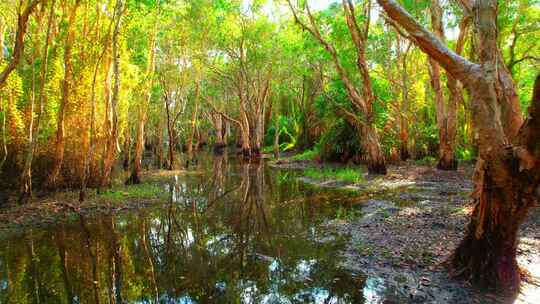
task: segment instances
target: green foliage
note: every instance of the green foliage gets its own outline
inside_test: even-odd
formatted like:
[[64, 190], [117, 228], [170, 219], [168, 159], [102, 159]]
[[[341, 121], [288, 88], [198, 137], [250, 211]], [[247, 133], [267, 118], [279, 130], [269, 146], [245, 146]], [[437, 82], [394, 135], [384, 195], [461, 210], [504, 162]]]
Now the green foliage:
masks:
[[329, 179], [346, 182], [353, 183], [357, 183], [363, 181], [363, 175], [361, 170], [357, 167], [339, 167], [337, 168], [329, 168], [315, 169], [311, 168], [304, 171], [304, 175], [310, 178], [320, 180], [324, 180]]
[[164, 199], [167, 197], [167, 193], [162, 186], [154, 184], [146, 184], [142, 183], [144, 184], [131, 185], [123, 187], [119, 187], [105, 192], [99, 195], [100, 198], [107, 200], [116, 201], [120, 201], [130, 199]]
[[312, 149], [309, 149], [302, 152], [291, 157], [292, 160], [299, 161], [309, 161], [314, 160], [318, 157], [320, 153], [319, 148], [320, 147], [316, 146]]
[[456, 151], [457, 159], [460, 161], [472, 161], [475, 157], [475, 156], [472, 150], [469, 148], [462, 147], [460, 146], [461, 147], [457, 147]]
[[319, 142], [320, 152], [321, 159], [325, 161], [345, 161], [357, 155], [361, 150], [361, 146], [357, 130], [343, 119], [339, 119], [330, 125], [329, 129], [323, 134]]

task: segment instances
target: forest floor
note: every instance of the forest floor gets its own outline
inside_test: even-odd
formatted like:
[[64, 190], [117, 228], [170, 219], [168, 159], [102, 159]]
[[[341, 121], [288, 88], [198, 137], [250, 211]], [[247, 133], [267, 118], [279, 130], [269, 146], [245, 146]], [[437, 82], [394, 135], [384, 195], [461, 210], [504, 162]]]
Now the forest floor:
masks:
[[[350, 236], [350, 240], [344, 253], [345, 261], [344, 268], [364, 273], [374, 281], [374, 285], [385, 285], [388, 303], [394, 303], [390, 295], [394, 294], [396, 303], [405, 297], [416, 303], [540, 303], [540, 212], [538, 208], [533, 209], [526, 223], [522, 226], [518, 255], [519, 266], [529, 275], [522, 283], [522, 289], [517, 299], [501, 298], [493, 293], [473, 289], [467, 282], [452, 280], [444, 268], [443, 263], [462, 238], [473, 208], [470, 196], [473, 186], [471, 179], [473, 170], [473, 165], [465, 165], [455, 172], [441, 171], [429, 166], [407, 163], [408, 164], [389, 166], [389, 174], [384, 177], [375, 177], [365, 176], [365, 180], [359, 183], [346, 183], [330, 178], [316, 179], [300, 176], [300, 180], [316, 186], [359, 190], [367, 193], [358, 206], [361, 215], [332, 220], [326, 223], [327, 230]], [[329, 166], [310, 161], [290, 161], [286, 159], [276, 161], [271, 165], [281, 168], [304, 170]]]

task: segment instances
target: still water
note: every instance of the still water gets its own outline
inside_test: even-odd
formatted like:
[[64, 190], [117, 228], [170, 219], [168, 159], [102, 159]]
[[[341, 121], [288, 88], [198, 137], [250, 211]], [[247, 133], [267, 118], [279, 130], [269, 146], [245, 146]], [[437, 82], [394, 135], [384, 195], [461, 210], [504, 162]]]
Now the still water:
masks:
[[317, 189], [301, 183], [294, 178], [294, 172], [269, 168], [263, 162], [256, 164], [242, 164], [226, 157], [217, 157], [202, 161], [193, 170], [201, 173], [165, 178], [156, 182], [170, 198], [153, 207], [112, 216], [79, 217], [69, 223], [43, 229], [33, 229], [0, 242], [0, 303], [363, 303], [366, 295], [366, 278], [360, 274], [342, 269], [340, 253], [347, 239], [326, 232], [323, 223], [351, 210], [351, 193]]

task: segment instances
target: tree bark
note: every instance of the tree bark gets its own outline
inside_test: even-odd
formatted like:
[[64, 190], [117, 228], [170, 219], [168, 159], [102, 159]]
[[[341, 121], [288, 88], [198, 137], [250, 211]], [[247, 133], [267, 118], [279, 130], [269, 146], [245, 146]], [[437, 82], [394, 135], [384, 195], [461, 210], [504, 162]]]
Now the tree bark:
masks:
[[[139, 120], [137, 125], [137, 129], [134, 164], [131, 175], [127, 183], [139, 184], [141, 181], [140, 175], [145, 142], [144, 144], [145, 135], [144, 134], [146, 119], [146, 113], [152, 97], [152, 92], [153, 80], [146, 80], [149, 82], [146, 93], [146, 101], [139, 109]], [[148, 67], [146, 73], [146, 77], [151, 79], [155, 70], [155, 59], [156, 39], [156, 35], [158, 24], [158, 22], [156, 21], [152, 33], [149, 52]], [[159, 0], [157, 6], [156, 19], [160, 14]]]
[[[457, 109], [455, 102], [456, 98], [449, 98], [446, 104], [441, 81], [441, 74], [439, 64], [434, 60], [429, 58], [431, 82], [435, 95], [435, 103], [437, 123], [439, 134], [439, 160], [437, 168], [441, 170], [457, 170], [457, 161], [455, 158], [455, 139], [456, 131]], [[442, 20], [443, 14], [443, 10], [438, 0], [432, 0], [430, 8], [432, 29], [435, 35], [444, 43], [445, 39]]]
[[200, 88], [199, 89], [199, 84], [197, 81], [196, 85], [195, 102], [193, 112], [192, 112], [190, 133], [189, 136], [187, 146], [187, 150], [188, 158], [191, 160], [193, 156], [193, 141], [195, 136], [196, 128], [197, 117], [198, 113]]
[[[46, 34], [41, 71], [41, 76], [39, 90], [40, 90], [38, 104], [39, 102], [39, 110], [37, 120], [36, 122], [35, 135], [34, 134], [32, 122], [30, 125], [29, 132], [29, 141], [25, 157], [24, 167], [21, 176], [21, 200], [25, 201], [31, 198], [32, 194], [32, 163], [40, 125], [41, 118], [44, 108], [46, 75], [48, 70], [48, 61], [49, 47], [51, 39], [51, 29], [54, 18], [55, 0], [52, 0], [48, 17]], [[32, 108], [34, 107], [32, 100]], [[33, 108], [31, 116], [33, 116]], [[33, 117], [31, 119], [33, 122]]]
[[215, 133], [214, 153], [219, 154], [223, 153], [223, 150], [225, 146], [223, 136], [223, 118], [221, 114], [218, 113], [212, 114], [214, 117]]
[[[470, 62], [451, 50], [414, 20], [399, 4], [392, 0], [377, 0], [389, 16], [403, 27], [411, 35], [418, 46], [447, 70], [451, 75], [464, 84], [471, 94], [472, 109], [474, 124], [478, 131], [479, 157], [474, 179], [476, 187], [474, 197], [477, 201], [465, 236], [448, 261], [448, 266], [454, 275], [470, 279], [478, 285], [495, 289], [503, 293], [515, 295], [519, 289], [520, 276], [515, 257], [518, 238], [517, 234], [520, 224], [524, 221], [530, 207], [538, 203], [540, 180], [540, 86], [540, 77], [536, 79], [533, 101], [529, 110], [529, 117], [523, 124], [519, 121], [523, 121], [511, 76], [500, 60], [500, 51], [497, 46], [497, 0], [477, 0], [474, 5], [475, 32], [478, 46], [482, 46], [479, 52], [480, 65]], [[513, 127], [509, 122], [520, 123]]]
[[64, 78], [62, 82], [62, 97], [60, 104], [57, 120], [57, 128], [55, 148], [55, 161], [51, 172], [46, 183], [49, 188], [57, 188], [58, 179], [63, 165], [65, 146], [65, 137], [64, 139], [65, 128], [64, 124], [66, 109], [70, 101], [71, 95], [71, 91], [74, 79], [73, 75], [72, 56], [72, 49], [75, 37], [74, 25], [81, 0], [77, 0], [71, 10], [67, 23], [65, 44], [64, 47]]
[[[90, 101], [91, 107], [89, 141], [90, 139], [89, 147], [85, 158], [84, 169], [81, 185], [81, 189], [79, 193], [79, 201], [82, 202], [86, 199], [86, 191], [87, 187], [94, 155], [96, 143], [96, 86], [99, 69], [102, 61], [105, 57], [109, 48], [110, 32], [113, 22], [112, 20], [102, 47], [103, 49], [98, 57], [94, 67]], [[107, 109], [109, 105], [107, 95], [106, 97], [107, 102], [106, 107]], [[100, 23], [96, 22], [96, 28]], [[108, 74], [108, 69], [107, 67], [106, 72]], [[105, 85], [107, 87], [107, 81]], [[105, 77], [108, 78], [108, 75]]]
[[113, 76], [114, 80], [112, 92], [112, 97], [110, 100], [110, 133], [107, 141], [106, 154], [103, 163], [103, 173], [101, 183], [101, 187], [110, 186], [110, 177], [114, 161], [115, 161], [118, 148], [118, 122], [117, 105], [119, 97], [120, 83], [120, 64], [119, 43], [118, 38], [120, 31], [122, 19], [122, 15], [124, 11], [124, 3], [120, 0], [116, 0], [115, 15], [116, 19], [115, 21], [112, 38], [112, 54]]
[[171, 116], [170, 102], [167, 96], [165, 102], [166, 115], [167, 119], [168, 147], [168, 170], [173, 170], [174, 168], [174, 144], [175, 146], [174, 139], [173, 128]]

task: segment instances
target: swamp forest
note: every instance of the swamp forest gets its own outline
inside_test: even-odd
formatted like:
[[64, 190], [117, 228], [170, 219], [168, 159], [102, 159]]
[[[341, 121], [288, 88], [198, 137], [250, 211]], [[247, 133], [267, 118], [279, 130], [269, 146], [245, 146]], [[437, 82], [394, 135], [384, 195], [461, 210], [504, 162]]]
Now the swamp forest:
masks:
[[1, 0], [0, 5], [0, 303], [527, 303], [540, 304], [540, 11], [540, 0]]

